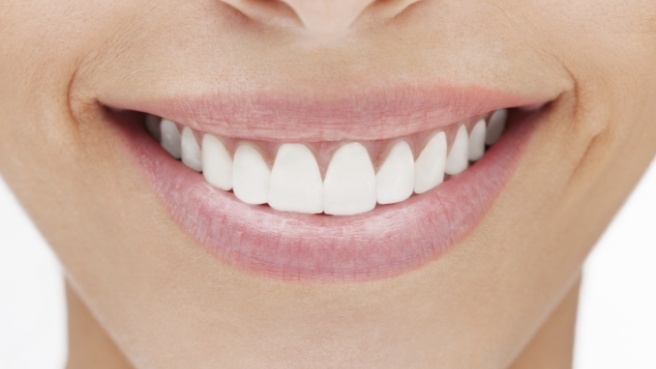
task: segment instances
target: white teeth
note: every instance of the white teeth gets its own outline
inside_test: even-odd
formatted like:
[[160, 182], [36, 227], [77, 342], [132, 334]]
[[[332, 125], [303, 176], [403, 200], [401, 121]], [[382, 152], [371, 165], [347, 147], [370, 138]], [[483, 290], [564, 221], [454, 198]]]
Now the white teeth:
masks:
[[233, 172], [233, 189], [235, 196], [244, 202], [250, 204], [264, 204], [268, 202], [268, 198], [270, 174], [270, 170], [258, 150], [247, 144], [242, 144], [237, 149], [234, 155]]
[[204, 134], [202, 142], [202, 166], [203, 174], [207, 182], [223, 190], [228, 191], [232, 189], [232, 181], [233, 163], [230, 154], [222, 142], [212, 135]]
[[464, 171], [468, 166], [468, 138], [467, 131], [464, 125], [461, 125], [458, 130], [450, 151], [447, 158], [445, 169], [445, 173], [451, 175], [456, 175]]
[[415, 163], [415, 179], [414, 190], [418, 195], [426, 192], [443, 182], [444, 178], [447, 152], [447, 144], [445, 132], [439, 132], [430, 139], [417, 159]]
[[376, 204], [392, 204], [407, 200], [413, 193], [422, 194], [429, 191], [445, 181], [445, 175], [454, 176], [466, 170], [470, 162], [475, 162], [484, 157], [486, 146], [496, 142], [504, 132], [509, 111], [502, 109], [492, 113], [486, 125], [485, 119], [478, 120], [469, 133], [464, 123], [458, 127], [452, 144], [448, 148], [446, 132], [435, 132], [415, 161], [410, 142], [403, 140], [395, 141], [376, 173], [367, 149], [363, 144], [355, 142], [344, 144], [334, 154], [328, 166], [323, 181], [320, 168], [311, 148], [301, 143], [280, 145], [271, 169], [254, 143], [241, 142], [232, 156], [223, 141], [210, 134], [203, 135], [201, 145], [197, 141], [195, 131], [185, 126], [181, 132], [173, 121], [146, 114], [145, 126], [150, 135], [161, 143], [164, 150], [190, 168], [202, 173], [207, 182], [213, 186], [226, 191], [233, 191], [237, 198], [248, 204], [267, 204], [275, 210], [309, 214], [352, 215], [366, 212], [375, 208]]
[[359, 143], [350, 143], [339, 148], [335, 153], [328, 167], [324, 183], [324, 213], [335, 215], [350, 215], [362, 213], [374, 209], [376, 202], [376, 176], [367, 149]]
[[317, 214], [323, 212], [323, 185], [320, 171], [316, 159], [308, 147], [302, 144], [284, 144], [278, 150], [276, 159], [271, 172], [268, 203], [274, 210], [289, 211], [308, 214]]
[[487, 145], [491, 145], [495, 143], [501, 136], [505, 128], [508, 112], [506, 109], [502, 109], [496, 111], [491, 115], [487, 129], [486, 139], [485, 142]]
[[390, 204], [404, 201], [412, 195], [414, 189], [415, 173], [413, 153], [408, 143], [404, 141], [399, 141], [394, 146], [389, 153], [379, 170], [376, 176], [377, 200], [378, 204]]
[[181, 138], [180, 133], [175, 123], [169, 120], [164, 119], [161, 123], [161, 144], [164, 149], [172, 156], [177, 159], [181, 159]]
[[193, 132], [190, 128], [186, 127], [183, 130], [181, 141], [181, 152], [182, 162], [190, 168], [195, 170], [199, 172], [202, 170], [202, 163], [201, 150], [197, 142]]
[[147, 115], [146, 118], [146, 128], [147, 130], [153, 138], [159, 142], [161, 142], [161, 129], [160, 131], [161, 118], [151, 115]]
[[468, 156], [470, 161], [477, 161], [484, 155], [485, 149], [486, 127], [484, 119], [480, 119], [473, 128], [471, 132], [469, 137]]

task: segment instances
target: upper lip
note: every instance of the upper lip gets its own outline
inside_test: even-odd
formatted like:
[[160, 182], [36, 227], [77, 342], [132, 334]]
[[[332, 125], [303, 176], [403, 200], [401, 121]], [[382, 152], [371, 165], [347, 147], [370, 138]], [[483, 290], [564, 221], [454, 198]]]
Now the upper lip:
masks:
[[540, 106], [553, 99], [553, 96], [529, 96], [477, 86], [432, 86], [424, 87], [401, 85], [370, 91], [345, 91], [341, 95], [317, 97], [312, 91], [305, 95], [266, 91], [254, 93], [230, 93], [218, 91], [191, 96], [170, 95], [123, 101], [102, 100], [100, 104], [116, 109], [139, 111], [168, 119], [201, 132], [227, 137], [278, 142], [307, 142], [373, 140], [388, 139], [407, 136], [415, 133], [442, 128], [504, 108]]

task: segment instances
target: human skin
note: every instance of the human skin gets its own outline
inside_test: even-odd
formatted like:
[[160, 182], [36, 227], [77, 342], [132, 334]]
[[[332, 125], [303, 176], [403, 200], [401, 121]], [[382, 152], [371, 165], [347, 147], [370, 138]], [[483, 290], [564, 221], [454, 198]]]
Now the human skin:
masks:
[[[108, 368], [372, 368], [569, 368], [576, 298], [583, 260], [656, 153], [656, 3], [649, 1], [592, 0], [551, 2], [473, 1], [370, 2], [294, 0], [274, 2], [231, 2], [243, 16], [221, 1], [18, 1], [0, 1], [0, 171], [65, 266], [71, 304], [71, 369], [89, 366], [84, 353], [104, 351]], [[389, 74], [411, 82], [447, 78], [463, 84], [480, 84], [501, 89], [521, 86], [523, 91], [548, 91], [554, 94], [545, 122], [536, 127], [516, 167], [494, 203], [474, 229], [438, 259], [405, 273], [369, 281], [297, 282], [258, 275], [227, 265], [206, 251], [177, 224], [108, 120], [103, 120], [96, 99], [117, 85], [138, 93], [175, 84], [182, 94], [214, 86], [259, 89], [274, 86], [282, 91], [298, 91], [298, 86], [334, 93], [344, 84], [370, 84]], [[84, 341], [85, 331], [100, 339]]]

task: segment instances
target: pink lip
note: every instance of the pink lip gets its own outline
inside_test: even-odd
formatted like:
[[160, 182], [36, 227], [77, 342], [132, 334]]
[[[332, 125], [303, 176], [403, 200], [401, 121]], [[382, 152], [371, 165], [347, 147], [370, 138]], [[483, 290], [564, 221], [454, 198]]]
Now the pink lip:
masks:
[[331, 282], [350, 282], [382, 279], [408, 272], [435, 260], [469, 233], [485, 215], [509, 178], [538, 121], [544, 116], [541, 111], [530, 113], [515, 111], [511, 115], [511, 127], [497, 144], [490, 149], [483, 158], [468, 170], [426, 193], [399, 204], [378, 207], [372, 212], [350, 217], [334, 217], [277, 212], [266, 206], [254, 206], [243, 204], [230, 193], [215, 189], [205, 182], [202, 175], [190, 170], [167, 154], [148, 136], [139, 124], [116, 125], [119, 133], [157, 193], [162, 199], [179, 225], [211, 253], [227, 264], [257, 275], [285, 280]]
[[309, 142], [354, 140], [378, 140], [402, 137], [419, 132], [446, 127], [502, 108], [539, 106], [553, 97], [548, 96], [530, 97], [488, 89], [483, 87], [441, 86], [440, 88], [398, 87], [370, 92], [349, 93], [343, 90], [336, 98], [327, 93], [321, 98], [298, 95], [290, 96], [268, 93], [244, 94], [213, 92], [194, 97], [166, 96], [150, 96], [147, 100], [123, 101], [119, 98], [105, 97], [99, 99], [103, 105], [126, 110], [139, 111], [166, 118], [201, 132], [227, 137], [280, 142]]

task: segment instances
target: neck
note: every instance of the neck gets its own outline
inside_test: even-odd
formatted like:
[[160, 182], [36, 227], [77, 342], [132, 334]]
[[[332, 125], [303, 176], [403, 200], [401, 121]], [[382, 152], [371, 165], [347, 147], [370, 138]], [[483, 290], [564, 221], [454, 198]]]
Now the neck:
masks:
[[69, 354], [66, 369], [83, 369], [87, 368], [106, 369], [133, 369], [107, 333], [98, 322], [68, 283], [66, 284], [66, 292], [68, 311]]
[[[509, 369], [571, 369], [573, 356], [574, 336], [579, 289], [579, 283], [577, 282], [553, 313], [540, 328]], [[71, 287], [67, 283], [67, 291], [69, 326], [69, 357], [66, 369], [84, 369], [88, 368], [103, 369], [134, 369], [112, 340]]]
[[509, 369], [572, 369], [576, 317], [578, 305], [578, 301], [580, 282], [580, 277], [552, 314], [542, 326], [537, 333], [523, 350], [517, 359]]

